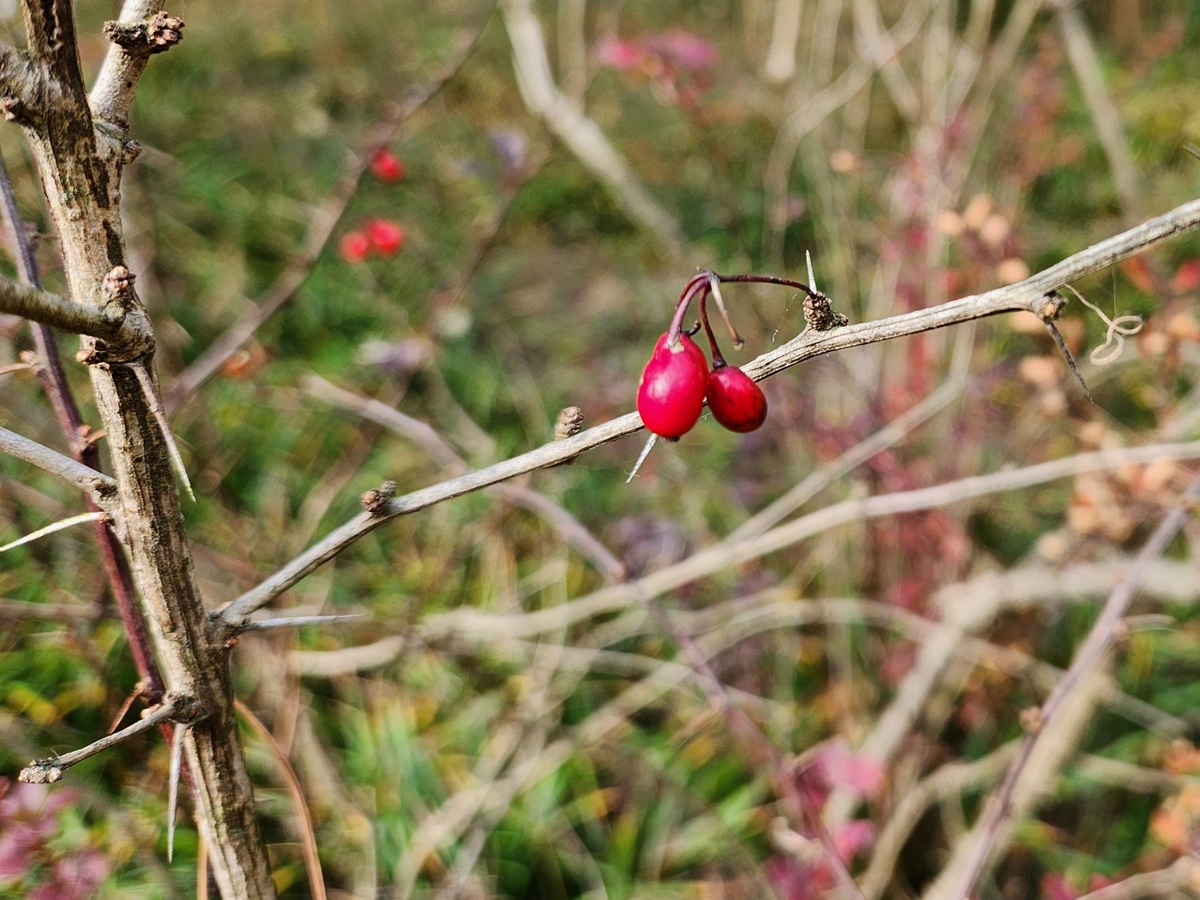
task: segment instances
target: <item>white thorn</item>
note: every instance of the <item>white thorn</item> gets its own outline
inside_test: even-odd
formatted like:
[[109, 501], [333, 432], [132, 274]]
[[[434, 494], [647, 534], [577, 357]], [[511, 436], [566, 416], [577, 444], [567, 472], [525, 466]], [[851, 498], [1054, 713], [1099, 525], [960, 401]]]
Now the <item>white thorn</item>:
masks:
[[97, 511], [82, 514], [67, 518], [51, 524], [0, 547], [0, 553], [7, 551], [55, 532], [79, 524], [105, 518], [105, 513]]
[[145, 365], [139, 361], [131, 364], [136, 373], [146, 399], [160, 428], [167, 446], [170, 459], [186, 492], [192, 501], [196, 500], [193, 490], [164, 410], [155, 390], [150, 374]]
[[626, 480], [626, 484], [630, 484], [657, 441], [659, 436], [652, 434], [648, 439], [631, 472]]
[[816, 283], [811, 254], [810, 252], [806, 250], [806, 257], [809, 282], [809, 287], [814, 291], [818, 290]]
[[172, 862], [173, 854], [173, 844], [178, 796], [178, 788], [181, 775], [182, 749], [184, 736], [190, 726], [182, 723], [176, 723], [172, 737], [169, 771], [168, 816], [168, 862]]

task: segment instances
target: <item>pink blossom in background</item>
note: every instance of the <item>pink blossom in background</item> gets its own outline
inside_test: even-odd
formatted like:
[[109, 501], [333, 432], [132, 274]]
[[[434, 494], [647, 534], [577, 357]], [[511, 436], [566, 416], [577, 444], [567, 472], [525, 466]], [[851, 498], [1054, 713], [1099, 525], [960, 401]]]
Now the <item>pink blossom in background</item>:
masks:
[[680, 68], [688, 70], [697, 70], [713, 67], [719, 59], [716, 47], [710, 42], [692, 33], [678, 29], [673, 29], [658, 35], [646, 38], [649, 47], [667, 57]]
[[607, 40], [600, 43], [597, 49], [596, 59], [603, 65], [623, 71], [639, 67], [648, 56], [649, 52], [644, 45], [636, 41]]
[[110, 866], [104, 855], [92, 847], [70, 848], [61, 846], [57, 840], [60, 834], [59, 813], [80, 799], [79, 793], [68, 788], [51, 789], [46, 786], [14, 783], [0, 777], [0, 887], [24, 889], [22, 895], [28, 900], [87, 900], [109, 874]]
[[662, 33], [624, 40], [604, 40], [596, 47], [596, 58], [600, 64], [647, 79], [662, 102], [682, 107], [694, 106], [700, 94], [709, 87], [710, 77], [707, 72], [718, 62], [718, 51], [712, 43], [697, 35], [678, 29], [673, 29]]

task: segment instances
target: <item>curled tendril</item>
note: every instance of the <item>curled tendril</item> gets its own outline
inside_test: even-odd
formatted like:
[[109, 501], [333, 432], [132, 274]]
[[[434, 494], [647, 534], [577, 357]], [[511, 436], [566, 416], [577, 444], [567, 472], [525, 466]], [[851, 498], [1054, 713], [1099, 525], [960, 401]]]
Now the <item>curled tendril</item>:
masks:
[[1106, 342], [1101, 346], [1093, 349], [1088, 357], [1094, 365], [1103, 366], [1112, 363], [1122, 355], [1124, 349], [1125, 337], [1135, 335], [1141, 331], [1145, 324], [1141, 316], [1133, 315], [1122, 315], [1112, 320], [1101, 310], [1085, 298], [1069, 283], [1066, 287], [1086, 306], [1098, 315], [1107, 324]]

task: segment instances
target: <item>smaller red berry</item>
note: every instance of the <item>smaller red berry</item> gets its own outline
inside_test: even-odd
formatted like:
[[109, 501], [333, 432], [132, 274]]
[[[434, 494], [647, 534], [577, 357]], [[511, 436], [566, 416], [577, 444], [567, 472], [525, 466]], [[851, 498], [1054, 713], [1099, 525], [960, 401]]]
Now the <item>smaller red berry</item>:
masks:
[[702, 413], [708, 364], [702, 350], [686, 335], [680, 335], [679, 340], [673, 347], [668, 344], [668, 334], [663, 334], [659, 339], [641, 377], [637, 397], [637, 407], [644, 423], [650, 431], [662, 437], [673, 439], [680, 437], [692, 428]]
[[371, 250], [371, 240], [364, 232], [357, 230], [352, 230], [343, 235], [339, 243], [339, 253], [345, 261], [352, 263], [362, 262], [369, 254]]
[[753, 431], [762, 426], [767, 414], [767, 401], [761, 389], [738, 367], [725, 365], [713, 369], [707, 376], [706, 392], [710, 409], [715, 419], [724, 427], [734, 432], [745, 433]]
[[394, 222], [384, 219], [372, 219], [366, 223], [366, 234], [371, 244], [377, 252], [384, 256], [390, 256], [397, 252], [403, 245], [406, 236], [404, 230]]
[[395, 182], [405, 178], [406, 170], [404, 163], [389, 150], [384, 148], [378, 150], [372, 155], [369, 165], [373, 174], [383, 182]]

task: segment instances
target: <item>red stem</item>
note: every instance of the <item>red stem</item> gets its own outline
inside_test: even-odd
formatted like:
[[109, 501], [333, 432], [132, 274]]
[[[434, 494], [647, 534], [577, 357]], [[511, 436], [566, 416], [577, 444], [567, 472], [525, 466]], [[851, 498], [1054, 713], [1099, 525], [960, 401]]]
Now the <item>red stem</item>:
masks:
[[[132, 656], [149, 703], [156, 703], [165, 688], [151, 651], [149, 642], [137, 603], [130, 570], [120, 545], [110, 525], [98, 519], [93, 527], [107, 579], [128, 638]], [[35, 371], [51, 402], [72, 455], [78, 461], [98, 471], [101, 467], [99, 451], [95, 443], [87, 439], [87, 428], [71, 393], [51, 329], [36, 323], [30, 323], [39, 361]], [[40, 276], [26, 224], [20, 214], [11, 181], [0, 158], [0, 206], [20, 281], [33, 287], [42, 288]], [[90, 498], [84, 497], [89, 511], [100, 511]]]

